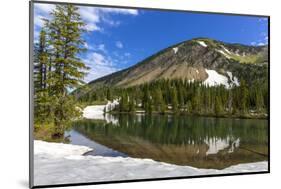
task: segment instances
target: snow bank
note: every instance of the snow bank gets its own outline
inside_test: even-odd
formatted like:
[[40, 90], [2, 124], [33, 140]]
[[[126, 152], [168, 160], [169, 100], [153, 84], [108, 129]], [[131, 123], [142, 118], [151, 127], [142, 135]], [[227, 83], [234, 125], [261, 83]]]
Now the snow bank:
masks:
[[207, 72], [208, 76], [208, 78], [202, 83], [209, 86], [223, 85], [227, 88], [231, 87], [230, 86], [228, 83], [228, 78], [225, 76], [218, 73], [216, 72], [218, 71], [206, 69], [204, 70]]
[[113, 157], [91, 156], [81, 156], [84, 152], [92, 149], [82, 146], [78, 146], [66, 144], [62, 144], [48, 143], [40, 141], [35, 141], [34, 164], [34, 181], [36, 186], [58, 184], [105, 181], [124, 180], [136, 179], [155, 178], [200, 175], [244, 172], [261, 171], [266, 171], [268, 168], [268, 163], [265, 161], [261, 162], [235, 165], [222, 170], [208, 169], [200, 169], [188, 166], [180, 166], [159, 162], [149, 159], [142, 159], [123, 157]]
[[105, 107], [106, 112], [109, 111], [113, 110], [118, 104], [119, 106], [119, 101], [117, 99], [113, 100], [112, 102], [110, 101], [108, 101], [107, 105]]
[[207, 44], [203, 41], [197, 41], [201, 46], [206, 47], [207, 47]]
[[84, 108], [83, 113], [83, 117], [89, 119], [104, 119], [104, 110], [106, 105], [95, 105], [91, 106], [86, 106], [88, 107]]
[[101, 120], [105, 119], [104, 112], [105, 111], [110, 111], [114, 109], [119, 103], [118, 100], [113, 100], [112, 102], [110, 101], [105, 105], [97, 105], [87, 106], [83, 111], [83, 117], [89, 119], [101, 119]]
[[87, 152], [93, 150], [90, 148], [85, 146], [81, 146], [69, 144], [57, 143], [50, 143], [42, 141], [36, 140], [34, 142], [34, 154], [39, 155], [46, 154], [55, 158], [60, 158], [65, 157], [71, 155], [81, 155]]
[[178, 47], [174, 47], [173, 50], [175, 54], [178, 52]]

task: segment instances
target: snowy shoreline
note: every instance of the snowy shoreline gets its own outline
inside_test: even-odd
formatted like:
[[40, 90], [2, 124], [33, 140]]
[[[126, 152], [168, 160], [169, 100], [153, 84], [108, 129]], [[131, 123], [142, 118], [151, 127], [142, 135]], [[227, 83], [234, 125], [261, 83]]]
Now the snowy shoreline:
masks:
[[231, 166], [223, 170], [209, 169], [200, 169], [189, 166], [180, 166], [156, 161], [149, 159], [142, 159], [126, 157], [114, 157], [92, 156], [82, 156], [87, 152], [94, 150], [85, 146], [57, 143], [52, 143], [35, 140], [34, 143], [34, 184], [37, 186], [43, 185], [73, 183], [110, 181], [139, 179], [160, 178], [186, 176], [207, 175], [214, 174], [237, 173], [268, 171], [268, 165], [267, 161], [252, 163], [248, 163]]

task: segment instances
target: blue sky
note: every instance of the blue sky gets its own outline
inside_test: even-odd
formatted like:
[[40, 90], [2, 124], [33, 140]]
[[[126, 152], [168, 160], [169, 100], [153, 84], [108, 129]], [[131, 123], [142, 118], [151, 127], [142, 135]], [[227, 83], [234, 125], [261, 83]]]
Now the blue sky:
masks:
[[[92, 80], [133, 65], [162, 49], [180, 42], [197, 37], [207, 37], [226, 42], [235, 43], [240, 43], [248, 45], [263, 45], [268, 43], [268, 27], [267, 18], [261, 17], [256, 17], [227, 15], [209, 14], [185, 12], [165, 11], [137, 9], [128, 9], [106, 8], [88, 7], [80, 6], [79, 11], [86, 24], [87, 31], [83, 36], [86, 42], [85, 45], [88, 51], [80, 55], [81, 59], [91, 68], [85, 79], [87, 82]], [[35, 3], [34, 26], [35, 41], [37, 41], [39, 32], [43, 24], [41, 18], [47, 18], [51, 19], [49, 14], [55, 5]]]

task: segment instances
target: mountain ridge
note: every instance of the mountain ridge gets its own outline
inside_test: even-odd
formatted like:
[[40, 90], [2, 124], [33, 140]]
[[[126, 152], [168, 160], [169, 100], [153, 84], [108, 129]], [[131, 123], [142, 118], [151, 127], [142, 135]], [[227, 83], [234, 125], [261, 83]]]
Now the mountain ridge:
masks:
[[[205, 82], [205, 84], [212, 86], [217, 85], [225, 85], [225, 87], [231, 87], [239, 84], [239, 80], [244, 79], [252, 82], [257, 79], [265, 80], [268, 62], [268, 46], [253, 46], [236, 43], [228, 43], [208, 38], [199, 37], [172, 45], [159, 51], [130, 67], [113, 73], [91, 81], [86, 85], [92, 89], [100, 87], [98, 86], [123, 87], [130, 87], [161, 79], [186, 79], [192, 82], [194, 81]], [[255, 78], [249, 77], [249, 72], [253, 73]], [[208, 80], [212, 80], [211, 84]], [[211, 76], [217, 78], [210, 78]]]

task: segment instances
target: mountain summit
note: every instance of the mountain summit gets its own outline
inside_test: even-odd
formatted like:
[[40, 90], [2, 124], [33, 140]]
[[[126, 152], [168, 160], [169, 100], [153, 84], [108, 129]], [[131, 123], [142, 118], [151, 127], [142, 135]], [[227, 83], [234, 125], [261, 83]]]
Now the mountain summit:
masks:
[[[192, 81], [201, 81], [210, 86], [219, 85], [223, 85], [227, 88], [231, 87], [235, 85], [239, 85], [239, 80], [244, 79], [251, 83], [253, 79], [262, 79], [266, 75], [264, 71], [267, 70], [268, 60], [268, 46], [250, 46], [239, 44], [234, 44], [226, 43], [207, 38], [198, 38], [182, 42], [164, 49], [149, 57], [133, 66], [90, 82], [88, 85], [92, 88], [99, 86], [129, 87], [161, 79], [186, 79]], [[253, 74], [248, 73], [253, 71]]]

